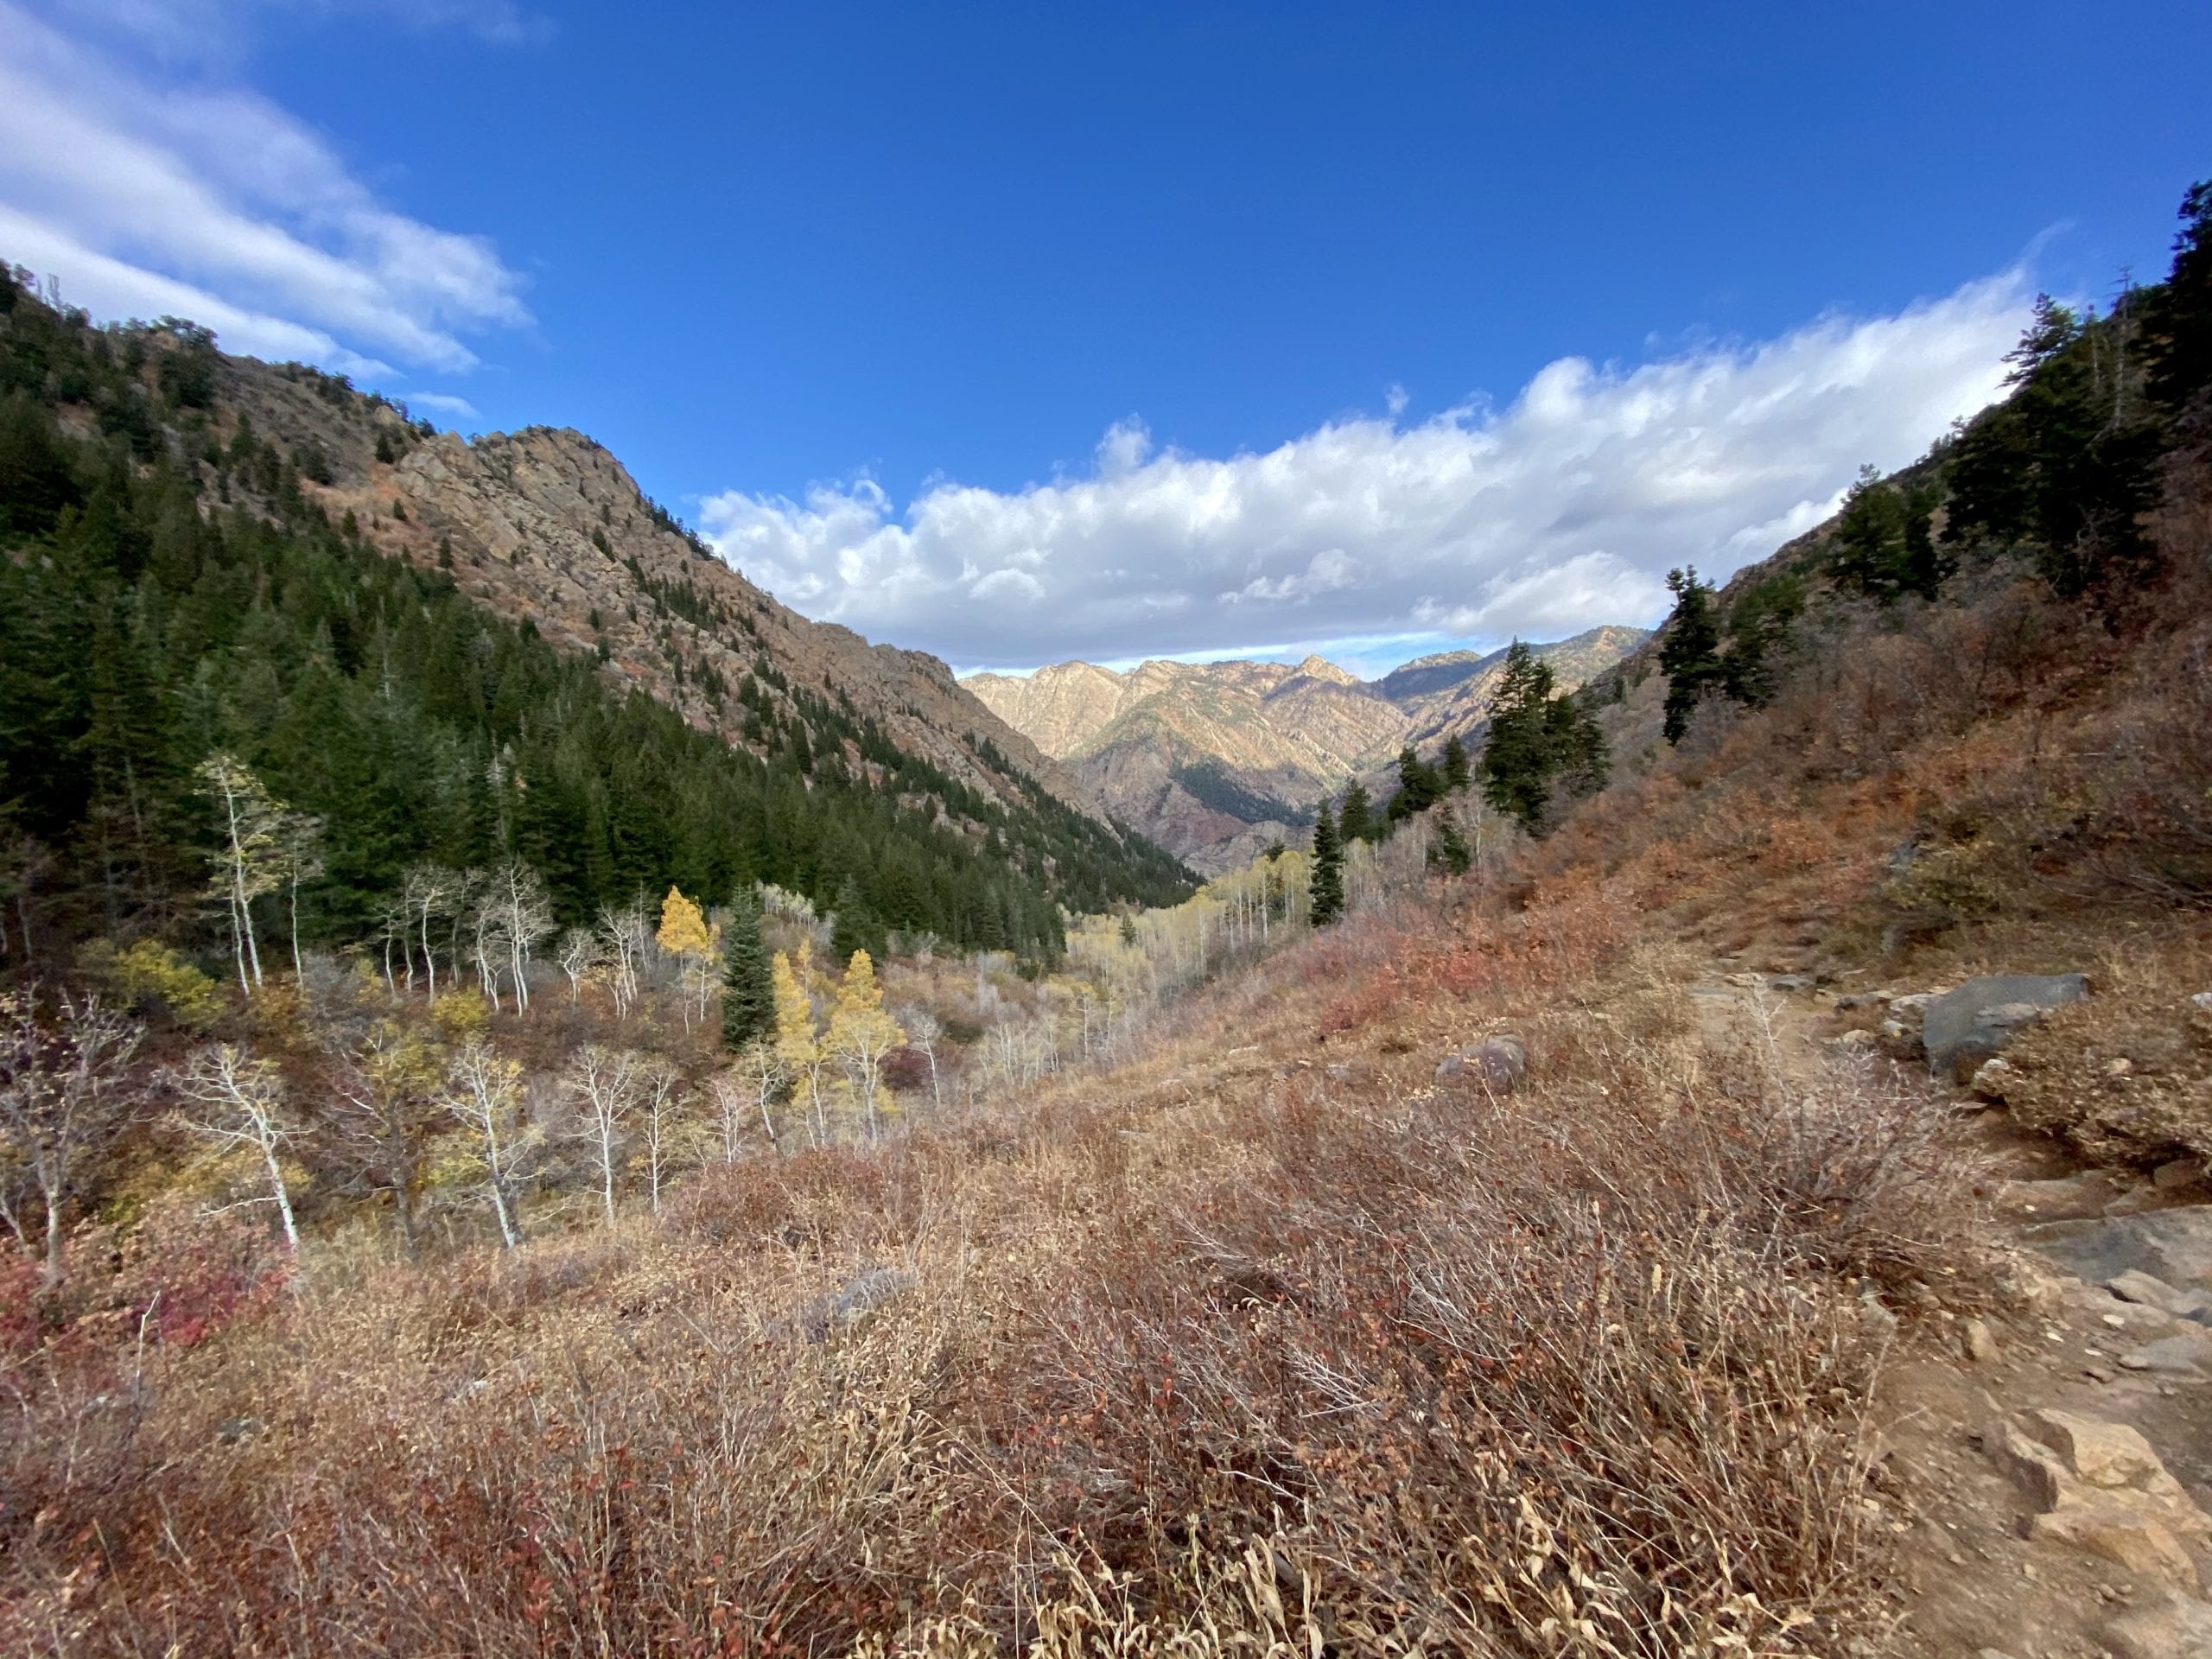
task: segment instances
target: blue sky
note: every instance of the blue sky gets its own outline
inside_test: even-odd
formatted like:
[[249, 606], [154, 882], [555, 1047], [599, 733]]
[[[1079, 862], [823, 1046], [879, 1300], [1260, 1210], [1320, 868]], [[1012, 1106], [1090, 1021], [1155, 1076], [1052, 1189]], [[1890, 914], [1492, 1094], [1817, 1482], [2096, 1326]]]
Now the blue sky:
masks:
[[1996, 390], [1996, 364], [2035, 288], [2098, 297], [2122, 265], [2161, 273], [2181, 189], [2212, 169], [2212, 7], [2145, 0], [2108, 22], [2050, 4], [1452, 6], [553, 5], [515, 0], [0, 0], [0, 254], [50, 270], [99, 315], [194, 309], [237, 348], [346, 365], [465, 432], [541, 422], [584, 428], [788, 603], [970, 666], [1324, 647], [1369, 670], [1440, 645], [1653, 619], [1670, 563], [1728, 570], [1818, 519], [1863, 460], [1897, 465]]

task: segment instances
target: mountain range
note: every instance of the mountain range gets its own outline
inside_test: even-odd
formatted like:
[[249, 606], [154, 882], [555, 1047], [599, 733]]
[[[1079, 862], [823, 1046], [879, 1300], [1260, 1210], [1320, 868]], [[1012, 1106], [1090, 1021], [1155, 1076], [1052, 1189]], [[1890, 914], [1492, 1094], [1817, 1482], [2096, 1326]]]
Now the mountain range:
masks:
[[[1202, 664], [1152, 660], [1123, 672], [1079, 661], [1046, 666], [1027, 676], [979, 672], [959, 682], [1005, 722], [1071, 773], [1076, 784], [1112, 814], [1203, 873], [1216, 874], [1243, 863], [1278, 838], [1300, 835], [1321, 800], [1357, 777], [1378, 782], [1404, 747], [1432, 751], [1456, 734], [1474, 746], [1489, 715], [1507, 652], [1458, 651], [1420, 658], [1370, 683], [1316, 655], [1294, 664], [1243, 659]], [[1567, 690], [1618, 664], [1648, 637], [1638, 628], [1607, 625], [1536, 649]]]

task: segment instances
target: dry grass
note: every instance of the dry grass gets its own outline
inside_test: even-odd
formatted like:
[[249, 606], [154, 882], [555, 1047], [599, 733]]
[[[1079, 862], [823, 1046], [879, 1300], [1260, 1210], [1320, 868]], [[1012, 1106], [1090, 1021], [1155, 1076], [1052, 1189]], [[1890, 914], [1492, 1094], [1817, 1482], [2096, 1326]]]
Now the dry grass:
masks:
[[[1963, 1173], [1931, 1155], [1931, 1107], [1860, 1073], [1791, 1079], [1762, 1045], [1700, 1041], [1670, 964], [1637, 953], [1615, 910], [1583, 897], [1506, 915], [1378, 916], [1307, 944], [1186, 1008], [1145, 1062], [866, 1150], [840, 1148], [714, 1172], [652, 1224], [422, 1268], [324, 1269], [195, 1346], [156, 1346], [94, 1480], [56, 1484], [51, 1461], [14, 1460], [0, 1497], [9, 1545], [0, 1635], [17, 1650], [134, 1653], [1413, 1653], [1830, 1651], [1875, 1625], [1857, 1445], [1878, 1346], [1860, 1290], [1957, 1279]], [[1438, 1044], [1503, 1022], [1528, 1040], [1533, 1087], [1503, 1100], [1429, 1084]], [[883, 1268], [898, 1294], [838, 1318], [834, 1293]], [[61, 1434], [67, 1413], [25, 1391], [19, 1446]]]

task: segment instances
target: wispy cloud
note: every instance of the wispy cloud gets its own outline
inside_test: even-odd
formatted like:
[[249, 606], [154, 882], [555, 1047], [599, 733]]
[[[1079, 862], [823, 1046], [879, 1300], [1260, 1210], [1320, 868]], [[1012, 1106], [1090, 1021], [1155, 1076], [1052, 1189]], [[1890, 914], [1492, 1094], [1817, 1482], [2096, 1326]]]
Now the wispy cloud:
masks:
[[309, 359], [356, 370], [392, 361], [452, 373], [477, 363], [466, 336], [529, 322], [519, 280], [484, 239], [429, 226], [382, 203], [306, 124], [250, 91], [222, 84], [179, 83], [122, 62], [7, 0], [0, 5], [0, 256], [63, 276], [66, 297], [105, 315], [187, 313], [216, 328], [232, 349]]
[[817, 486], [798, 499], [730, 490], [704, 500], [702, 523], [727, 558], [804, 612], [970, 664], [1028, 664], [1077, 656], [1106, 661], [1368, 636], [1433, 642], [1560, 637], [1602, 622], [1650, 622], [1665, 609], [1664, 571], [1686, 561], [1725, 575], [1830, 512], [1860, 462], [1897, 467], [2001, 390], [2002, 359], [2026, 316], [2024, 282], [2013, 272], [1883, 317], [1825, 316], [1770, 342], [1708, 345], [1632, 367], [1566, 358], [1544, 367], [1503, 410], [1476, 402], [1409, 427], [1390, 415], [1334, 422], [1268, 452], [1215, 459], [1155, 449], [1141, 423], [1118, 423], [1102, 439], [1092, 475], [1004, 492], [938, 482], [900, 511], [872, 479]]
[[415, 391], [406, 394], [405, 400], [410, 409], [426, 409], [464, 419], [476, 419], [479, 415], [478, 410], [465, 397], [433, 391]]

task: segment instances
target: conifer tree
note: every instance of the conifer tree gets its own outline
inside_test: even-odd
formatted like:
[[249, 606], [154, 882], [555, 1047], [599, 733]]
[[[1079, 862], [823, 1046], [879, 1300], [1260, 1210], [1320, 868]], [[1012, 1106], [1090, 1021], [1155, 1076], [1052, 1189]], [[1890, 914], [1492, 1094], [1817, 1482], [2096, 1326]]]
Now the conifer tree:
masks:
[[1690, 719], [1708, 688], [1726, 686], [1726, 669], [1721, 658], [1718, 629], [1712, 610], [1713, 588], [1699, 581], [1693, 567], [1670, 572], [1667, 585], [1676, 599], [1659, 653], [1661, 668], [1669, 679], [1664, 706], [1664, 734], [1669, 743], [1678, 743], [1688, 729]]
[[759, 900], [751, 883], [741, 884], [733, 901], [726, 934], [722, 980], [721, 1038], [724, 1048], [737, 1053], [773, 1030], [775, 1020], [775, 992], [771, 967], [762, 936]]
[[1468, 788], [1471, 781], [1471, 772], [1468, 756], [1460, 737], [1455, 734], [1447, 739], [1442, 755], [1441, 770], [1441, 784], [1447, 792], [1461, 792]]
[[1371, 800], [1363, 784], [1356, 778], [1347, 785], [1343, 796], [1337, 826], [1340, 844], [1347, 846], [1353, 842], [1373, 840], [1376, 831]]
[[1394, 825], [1408, 817], [1429, 809], [1443, 796], [1443, 783], [1437, 771], [1421, 760], [1414, 747], [1408, 746], [1402, 749], [1397, 763], [1400, 787], [1385, 810], [1388, 822]]
[[1494, 810], [1515, 820], [1533, 835], [1541, 827], [1548, 803], [1554, 766], [1549, 739], [1548, 713], [1554, 681], [1552, 669], [1538, 658], [1525, 641], [1512, 642], [1492, 706], [1487, 739], [1482, 760], [1484, 798]]
[[1337, 824], [1325, 800], [1317, 813], [1313, 837], [1309, 890], [1309, 912], [1313, 926], [1327, 925], [1340, 918], [1344, 907], [1342, 862], [1343, 852]]
[[1471, 854], [1465, 835], [1449, 810], [1437, 815], [1437, 823], [1426, 855], [1429, 866], [1448, 875], [1465, 874], [1471, 866]]

